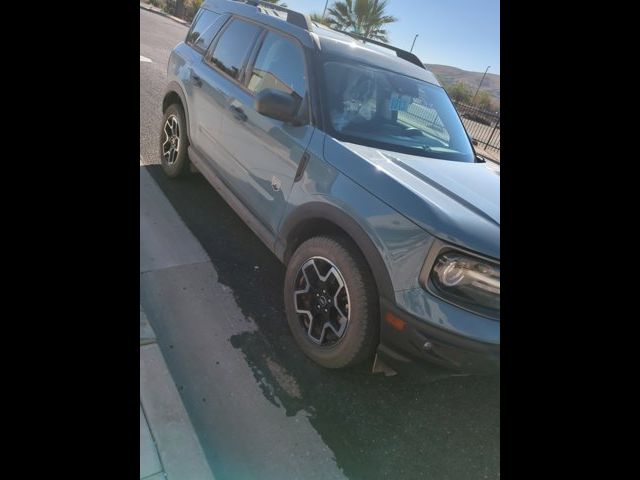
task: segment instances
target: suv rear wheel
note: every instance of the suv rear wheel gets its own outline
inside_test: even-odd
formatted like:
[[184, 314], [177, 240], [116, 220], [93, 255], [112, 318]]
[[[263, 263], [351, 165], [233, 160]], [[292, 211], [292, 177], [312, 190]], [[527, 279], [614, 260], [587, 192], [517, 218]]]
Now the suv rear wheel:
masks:
[[365, 261], [359, 251], [344, 238], [320, 236], [309, 239], [300, 245], [289, 261], [285, 278], [285, 306], [289, 326], [296, 341], [303, 351], [315, 362], [327, 368], [340, 368], [353, 366], [373, 356], [379, 336], [378, 301], [377, 290]]
[[186, 131], [186, 123], [183, 108], [178, 104], [172, 104], [166, 109], [163, 120], [160, 141], [161, 165], [166, 175], [173, 178], [182, 176], [189, 171], [189, 161], [187, 152], [188, 148], [188, 141]]

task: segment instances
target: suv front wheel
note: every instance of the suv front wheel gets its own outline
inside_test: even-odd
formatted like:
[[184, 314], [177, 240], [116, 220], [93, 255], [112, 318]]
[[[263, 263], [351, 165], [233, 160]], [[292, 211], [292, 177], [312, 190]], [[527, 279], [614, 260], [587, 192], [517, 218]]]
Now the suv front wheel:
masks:
[[160, 143], [161, 165], [166, 175], [173, 178], [181, 176], [188, 172], [189, 168], [188, 149], [188, 142], [186, 130], [186, 123], [183, 108], [178, 104], [172, 104], [166, 109], [163, 120], [160, 138]]
[[377, 345], [379, 335], [377, 291], [365, 260], [357, 249], [343, 238], [322, 236], [309, 239], [300, 245], [288, 263], [284, 287], [286, 312], [289, 326], [296, 341], [305, 354], [317, 363], [328, 368], [342, 368], [352, 366], [371, 358]]

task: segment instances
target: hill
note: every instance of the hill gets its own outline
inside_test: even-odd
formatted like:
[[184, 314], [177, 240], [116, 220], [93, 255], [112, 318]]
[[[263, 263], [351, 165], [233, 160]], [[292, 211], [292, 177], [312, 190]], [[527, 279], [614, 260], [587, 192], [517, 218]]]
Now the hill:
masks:
[[[425, 64], [426, 68], [436, 75], [441, 84], [446, 85], [458, 82], [461, 82], [469, 86], [474, 94], [482, 78], [484, 72], [473, 72], [464, 70], [450, 66], [434, 64]], [[500, 75], [492, 74], [489, 70], [482, 84], [481, 91], [487, 91], [495, 101], [499, 108], [500, 102]]]

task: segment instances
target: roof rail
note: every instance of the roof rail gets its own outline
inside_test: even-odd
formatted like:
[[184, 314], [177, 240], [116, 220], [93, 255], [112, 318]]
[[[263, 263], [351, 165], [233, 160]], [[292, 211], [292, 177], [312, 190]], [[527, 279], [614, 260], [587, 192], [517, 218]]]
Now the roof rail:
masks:
[[269, 9], [275, 11], [279, 11], [287, 14], [286, 21], [308, 31], [312, 31], [312, 24], [310, 19], [308, 16], [296, 11], [268, 2], [260, 0], [233, 0], [235, 1], [260, 8]]
[[385, 43], [374, 40], [352, 32], [331, 29], [343, 33], [359, 40], [387, 48], [391, 50], [395, 51], [398, 57], [403, 59], [426, 70], [426, 68], [424, 65], [416, 55], [412, 53], [390, 45]]

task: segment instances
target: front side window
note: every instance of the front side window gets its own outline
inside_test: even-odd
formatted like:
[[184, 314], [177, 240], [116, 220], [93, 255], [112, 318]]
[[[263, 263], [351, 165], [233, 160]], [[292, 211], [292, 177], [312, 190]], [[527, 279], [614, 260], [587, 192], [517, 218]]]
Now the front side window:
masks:
[[267, 88], [279, 90], [301, 99], [306, 95], [306, 73], [303, 51], [290, 40], [276, 33], [268, 32], [256, 58], [248, 85], [249, 90], [256, 94]]
[[261, 28], [255, 24], [234, 19], [228, 27], [223, 31], [221, 36], [213, 51], [211, 61], [215, 65], [232, 78], [238, 80], [239, 74]]
[[475, 157], [465, 130], [449, 98], [441, 87], [410, 77], [370, 66], [329, 61], [324, 64], [325, 82], [327, 86], [326, 99], [331, 127], [338, 138], [342, 140], [388, 150], [435, 158], [467, 162], [475, 162]]
[[191, 44], [197, 51], [205, 52], [220, 27], [216, 21], [220, 19], [221, 15], [217, 13], [208, 10], [202, 9], [198, 15], [189, 33], [188, 32], [186, 43]]

